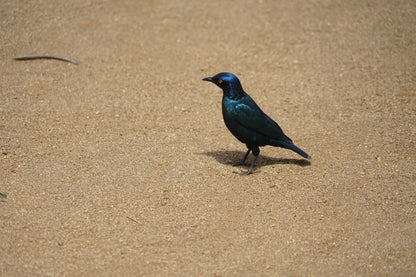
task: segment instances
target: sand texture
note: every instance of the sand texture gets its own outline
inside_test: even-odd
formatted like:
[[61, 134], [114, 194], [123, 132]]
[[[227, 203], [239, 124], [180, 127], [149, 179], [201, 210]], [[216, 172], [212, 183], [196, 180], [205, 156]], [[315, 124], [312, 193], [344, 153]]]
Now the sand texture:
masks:
[[[0, 276], [416, 276], [416, 1], [273, 1], [269, 0], [215, 1], [89, 1], [6, 1], [0, 2], [0, 193], [7, 194], [7, 201], [0, 201]], [[267, 146], [262, 149], [253, 175], [243, 176], [233, 173], [248, 167], [233, 167], [247, 149], [228, 132], [221, 118], [221, 89], [200, 79], [224, 71], [238, 75], [244, 88], [267, 114], [275, 120], [295, 143], [313, 157], [310, 164], [289, 150]], [[14, 61], [14, 57], [26, 55], [58, 55], [77, 60], [78, 65], [56, 60]]]

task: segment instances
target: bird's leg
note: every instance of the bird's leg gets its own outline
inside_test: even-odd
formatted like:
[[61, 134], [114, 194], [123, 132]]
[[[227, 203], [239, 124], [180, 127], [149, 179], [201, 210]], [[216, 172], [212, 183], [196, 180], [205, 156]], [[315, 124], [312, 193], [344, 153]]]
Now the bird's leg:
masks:
[[244, 156], [242, 160], [235, 164], [233, 165], [236, 166], [242, 165], [246, 162], [245, 161], [249, 154], [251, 150], [251, 149], [250, 147]]
[[253, 154], [255, 156], [251, 163], [250, 168], [246, 171], [241, 172], [238, 174], [245, 175], [251, 174], [255, 163], [259, 155], [260, 151], [261, 150], [257, 147], [253, 147], [255, 148], [252, 148]]

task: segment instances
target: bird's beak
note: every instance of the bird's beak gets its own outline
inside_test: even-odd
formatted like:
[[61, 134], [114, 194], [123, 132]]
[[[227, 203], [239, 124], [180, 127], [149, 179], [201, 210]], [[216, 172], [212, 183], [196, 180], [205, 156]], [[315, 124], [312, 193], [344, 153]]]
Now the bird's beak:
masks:
[[206, 81], [214, 82], [213, 78], [211, 77], [207, 77], [201, 80]]

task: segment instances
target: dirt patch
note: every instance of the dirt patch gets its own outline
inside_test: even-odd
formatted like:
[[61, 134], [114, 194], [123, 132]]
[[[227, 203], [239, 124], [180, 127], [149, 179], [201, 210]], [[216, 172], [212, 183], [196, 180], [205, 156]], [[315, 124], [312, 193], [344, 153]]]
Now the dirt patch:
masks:
[[[5, 276], [40, 275], [236, 275], [240, 276], [269, 275], [414, 275], [416, 271], [415, 177], [416, 67], [416, 7], [413, 2], [347, 1], [266, 1], [231, 2], [133, 1], [71, 1], [64, 3], [7, 1], [1, 4], [0, 123], [0, 192], [7, 195], [7, 202], [0, 202], [0, 273]], [[313, 158], [309, 164], [287, 149], [263, 147], [254, 173], [249, 176], [236, 175], [233, 165], [247, 150], [228, 131], [222, 121], [220, 89], [200, 79], [228, 70], [238, 76], [244, 88], [293, 140]], [[12, 57], [44, 54], [65, 56], [78, 61], [78, 65], [53, 60], [13, 61]]]

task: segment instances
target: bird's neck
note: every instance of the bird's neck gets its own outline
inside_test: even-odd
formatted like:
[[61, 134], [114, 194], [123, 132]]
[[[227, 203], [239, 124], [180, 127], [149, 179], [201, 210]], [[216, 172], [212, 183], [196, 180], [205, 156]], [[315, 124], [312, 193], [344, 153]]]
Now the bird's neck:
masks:
[[236, 100], [241, 98], [245, 96], [246, 94], [243, 89], [241, 85], [239, 83], [237, 84], [230, 84], [230, 86], [223, 89], [224, 95], [225, 97]]

